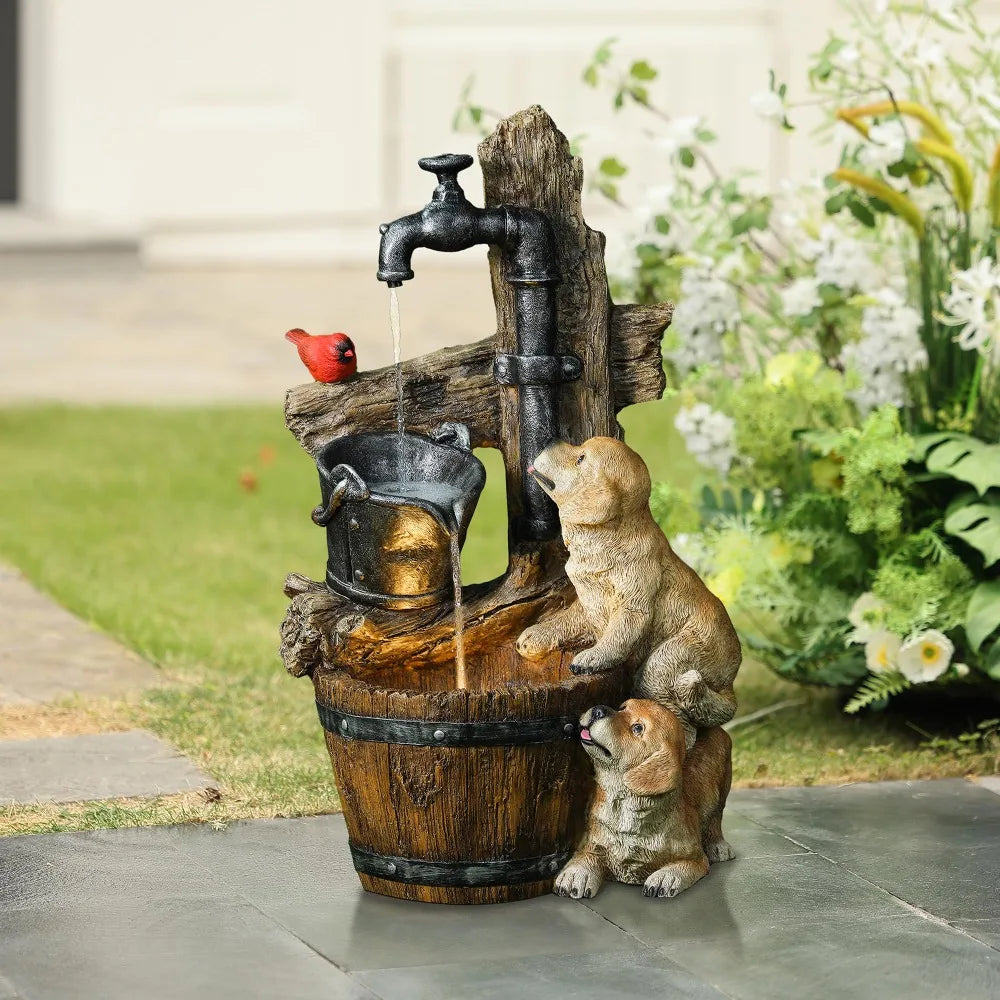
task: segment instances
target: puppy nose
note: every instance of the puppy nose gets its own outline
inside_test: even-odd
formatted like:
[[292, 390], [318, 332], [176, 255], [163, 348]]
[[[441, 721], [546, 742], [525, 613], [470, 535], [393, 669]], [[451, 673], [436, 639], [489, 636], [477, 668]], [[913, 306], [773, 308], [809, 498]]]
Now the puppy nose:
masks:
[[602, 705], [598, 705], [591, 708], [590, 713], [592, 722], [602, 718], [604, 718], [614, 714], [614, 709], [608, 706]]

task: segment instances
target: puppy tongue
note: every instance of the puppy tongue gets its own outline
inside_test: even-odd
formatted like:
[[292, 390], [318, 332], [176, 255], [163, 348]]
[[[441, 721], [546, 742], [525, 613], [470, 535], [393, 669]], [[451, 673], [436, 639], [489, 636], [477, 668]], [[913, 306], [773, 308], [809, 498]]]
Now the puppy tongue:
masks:
[[582, 728], [580, 732], [580, 740], [590, 741], [591, 739], [589, 728]]

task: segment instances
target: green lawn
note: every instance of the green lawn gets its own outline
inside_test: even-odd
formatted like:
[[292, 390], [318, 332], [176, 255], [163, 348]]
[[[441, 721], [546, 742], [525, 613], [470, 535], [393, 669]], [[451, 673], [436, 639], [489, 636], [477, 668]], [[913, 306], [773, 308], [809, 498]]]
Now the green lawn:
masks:
[[[214, 802], [197, 795], [67, 806], [0, 808], [0, 833], [309, 813], [334, 810], [337, 802], [307, 680], [287, 677], [277, 656], [277, 629], [286, 605], [281, 589], [286, 571], [322, 576], [324, 537], [308, 516], [319, 495], [313, 465], [283, 428], [280, 406], [203, 409], [81, 408], [46, 406], [0, 410], [0, 557], [22, 569], [42, 590], [161, 667], [167, 684], [126, 704], [76, 702], [36, 710], [0, 711], [0, 736], [146, 726], [182, 749], [218, 780], [221, 797]], [[836, 782], [886, 777], [952, 775], [994, 768], [996, 763], [985, 755], [960, 756], [918, 748], [918, 738], [896, 718], [855, 719], [839, 714], [831, 693], [796, 689], [749, 663], [740, 676], [741, 714], [793, 696], [803, 703], [736, 731], [735, 774], [740, 783]], [[502, 479], [496, 453], [486, 455], [490, 480], [474, 519], [462, 562], [466, 582], [487, 579], [503, 570], [505, 555]], [[656, 402], [623, 414], [630, 442], [645, 456], [655, 477], [687, 481], [696, 473], [671, 427], [669, 404]]]

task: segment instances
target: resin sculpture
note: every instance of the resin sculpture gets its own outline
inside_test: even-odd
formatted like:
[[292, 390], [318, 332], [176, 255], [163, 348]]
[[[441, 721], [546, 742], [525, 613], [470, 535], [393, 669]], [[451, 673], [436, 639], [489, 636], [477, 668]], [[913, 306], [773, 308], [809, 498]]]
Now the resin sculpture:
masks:
[[607, 876], [624, 883], [643, 885], [646, 897], [662, 898], [675, 897], [709, 872], [709, 864], [733, 859], [733, 851], [722, 835], [721, 820], [731, 781], [731, 739], [725, 731], [717, 727], [703, 731], [690, 749], [686, 748], [683, 728], [675, 714], [651, 700], [628, 700], [619, 710], [597, 705], [582, 716], [580, 738], [594, 766], [597, 787], [590, 803], [587, 829], [574, 856], [556, 879], [555, 893], [576, 898], [594, 896]]
[[[548, 893], [583, 833], [593, 777], [578, 737], [580, 715], [595, 704], [620, 704], [630, 684], [623, 669], [573, 676], [570, 653], [557, 648], [528, 661], [514, 647], [523, 630], [573, 602], [556, 505], [528, 469], [550, 440], [622, 436], [615, 415], [625, 406], [658, 398], [664, 387], [660, 340], [670, 317], [670, 305], [615, 306], [608, 296], [603, 236], [587, 227], [581, 212], [582, 165], [547, 114], [535, 106], [504, 120], [477, 150], [484, 177], [485, 208], [470, 203], [457, 179], [472, 157], [452, 153], [419, 161], [437, 179], [431, 200], [422, 210], [382, 226], [378, 276], [389, 288], [389, 317], [397, 365], [330, 384], [312, 382], [289, 391], [285, 423], [318, 465], [321, 498], [313, 518], [326, 532], [328, 558], [325, 582], [289, 575], [284, 589], [291, 601], [282, 629], [282, 654], [289, 673], [310, 676], [345, 814], [355, 867], [366, 890], [433, 902], [497, 902]], [[413, 279], [422, 252], [459, 250], [487, 244], [497, 318], [495, 335], [400, 364], [400, 331], [405, 334], [406, 282]], [[458, 555], [482, 485], [482, 468], [472, 451], [486, 447], [500, 450], [506, 471], [509, 564], [497, 580], [462, 586]]]
[[633, 673], [632, 693], [674, 709], [685, 727], [687, 746], [692, 746], [697, 728], [722, 725], [732, 719], [737, 704], [732, 686], [741, 661], [740, 641], [723, 604], [675, 553], [650, 512], [650, 477], [644, 461], [622, 441], [598, 436], [576, 446], [562, 441], [550, 444], [535, 460], [530, 472], [558, 507], [564, 541], [570, 554], [566, 569], [577, 599], [566, 609], [525, 630], [518, 639], [517, 650], [531, 660], [560, 649], [581, 649], [570, 664], [573, 673], [594, 673], [613, 669]]

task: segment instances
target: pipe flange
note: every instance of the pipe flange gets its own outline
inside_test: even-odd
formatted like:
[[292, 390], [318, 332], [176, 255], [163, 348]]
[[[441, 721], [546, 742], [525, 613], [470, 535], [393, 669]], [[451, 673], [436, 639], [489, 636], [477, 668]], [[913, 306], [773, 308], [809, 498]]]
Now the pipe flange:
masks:
[[495, 359], [494, 368], [494, 378], [497, 383], [505, 386], [546, 385], [558, 384], [577, 380], [581, 377], [583, 368], [581, 359], [574, 354], [555, 356], [532, 356], [508, 354], [498, 354]]

